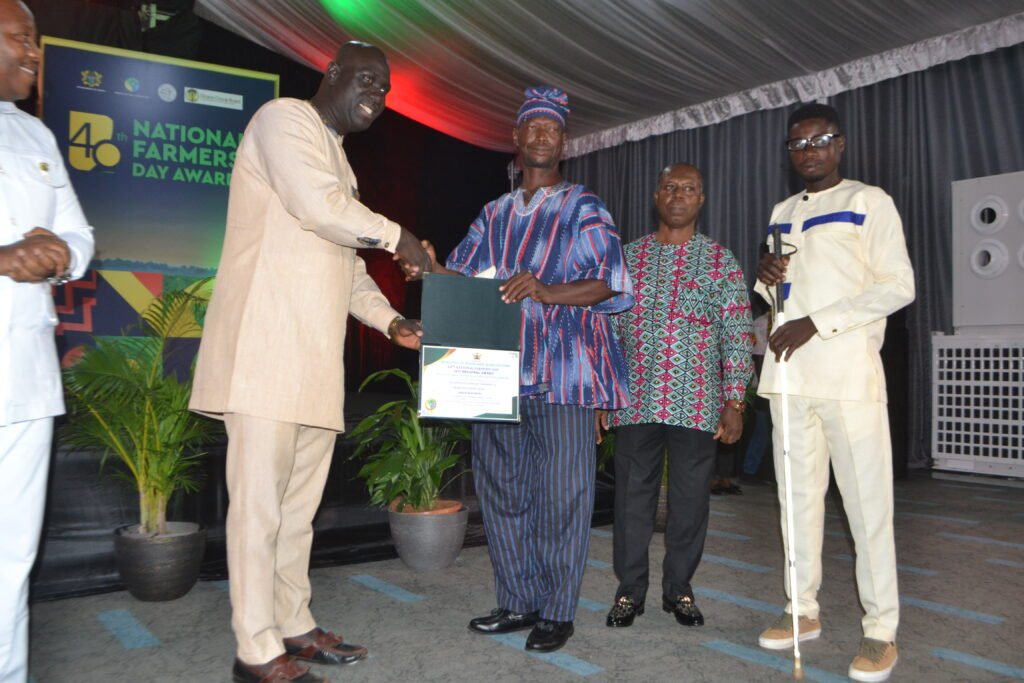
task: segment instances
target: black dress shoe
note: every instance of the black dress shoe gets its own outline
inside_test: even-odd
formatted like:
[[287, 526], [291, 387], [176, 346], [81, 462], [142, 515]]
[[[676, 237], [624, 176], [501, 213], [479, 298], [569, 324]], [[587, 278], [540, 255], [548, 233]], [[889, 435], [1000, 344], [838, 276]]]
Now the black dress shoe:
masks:
[[636, 616], [644, 614], [644, 601], [637, 602], [631, 597], [627, 595], [623, 595], [618, 597], [615, 603], [608, 614], [606, 620], [606, 626], [611, 627], [628, 627], [632, 625]]
[[290, 638], [284, 638], [283, 642], [287, 654], [301, 660], [331, 665], [338, 664], [348, 664], [356, 662], [367, 656], [367, 649], [362, 646], [343, 642], [342, 637], [330, 632], [326, 632], [319, 628], [314, 628], [311, 632]]
[[517, 631], [532, 627], [537, 623], [540, 614], [536, 611], [523, 614], [513, 612], [507, 609], [499, 608], [492, 611], [489, 616], [474, 618], [469, 623], [469, 630], [490, 634], [499, 634]]
[[685, 626], [694, 627], [704, 626], [704, 617], [691, 596], [685, 595], [679, 595], [674, 601], [663, 595], [663, 608], [665, 612], [673, 613], [678, 623]]
[[265, 681], [293, 681], [299, 683], [330, 683], [327, 679], [310, 672], [308, 667], [299, 664], [296, 659], [287, 654], [283, 654], [263, 664], [255, 665], [249, 665], [236, 658], [233, 665], [232, 676], [233, 683], [261, 683]]
[[550, 652], [560, 649], [574, 633], [573, 622], [569, 621], [564, 622], [540, 620], [527, 637], [525, 648], [527, 650], [543, 652]]

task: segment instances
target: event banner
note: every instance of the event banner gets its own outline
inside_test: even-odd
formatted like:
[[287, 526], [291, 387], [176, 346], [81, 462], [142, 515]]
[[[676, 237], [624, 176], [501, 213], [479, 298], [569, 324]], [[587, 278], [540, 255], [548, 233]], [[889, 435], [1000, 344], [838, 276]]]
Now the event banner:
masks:
[[98, 267], [105, 269], [174, 273], [186, 268], [208, 276], [216, 267], [223, 238], [229, 182], [235, 154], [247, 123], [261, 105], [277, 96], [277, 76], [43, 37], [42, 119], [55, 135], [85, 214], [95, 229]]
[[278, 76], [45, 37], [42, 39], [41, 118], [54, 134], [86, 217], [95, 230], [96, 254], [87, 277], [55, 292], [60, 316], [63, 354], [94, 335], [117, 335], [137, 321], [138, 315], [164, 289], [179, 288], [216, 271], [224, 234], [228, 192], [234, 158], [246, 125], [260, 106], [278, 95]]

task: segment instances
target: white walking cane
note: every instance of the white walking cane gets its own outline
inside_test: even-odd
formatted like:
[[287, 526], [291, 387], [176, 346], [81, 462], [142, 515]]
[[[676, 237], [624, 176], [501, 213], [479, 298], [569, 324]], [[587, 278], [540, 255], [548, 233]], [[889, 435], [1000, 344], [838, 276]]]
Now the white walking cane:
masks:
[[[791, 610], [793, 633], [794, 679], [800, 680], [804, 678], [799, 645], [799, 629], [798, 598], [799, 590], [797, 581], [792, 482], [790, 454], [789, 415], [788, 398], [787, 365], [784, 357], [778, 361], [781, 402], [784, 482], [786, 497], [787, 558], [789, 577]], [[775, 284], [775, 313], [774, 330], [778, 330], [786, 322], [784, 310], [784, 286], [781, 281]], [[782, 258], [782, 246], [780, 229], [777, 224], [772, 227], [774, 256]]]

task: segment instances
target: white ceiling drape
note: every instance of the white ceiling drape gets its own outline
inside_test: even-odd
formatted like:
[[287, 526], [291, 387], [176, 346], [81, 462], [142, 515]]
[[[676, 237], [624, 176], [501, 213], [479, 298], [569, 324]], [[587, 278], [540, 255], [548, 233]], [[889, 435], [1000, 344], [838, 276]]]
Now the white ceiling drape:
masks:
[[400, 113], [464, 141], [490, 149], [510, 150], [512, 120], [524, 87], [544, 82], [564, 89], [570, 94], [570, 155], [578, 155], [652, 135], [713, 124], [744, 113], [825, 97], [892, 77], [1024, 41], [1024, 0], [859, 0], [519, 0], [196, 0], [196, 13], [263, 46], [322, 71], [342, 40], [357, 39], [380, 45], [391, 61], [393, 88], [387, 105]]

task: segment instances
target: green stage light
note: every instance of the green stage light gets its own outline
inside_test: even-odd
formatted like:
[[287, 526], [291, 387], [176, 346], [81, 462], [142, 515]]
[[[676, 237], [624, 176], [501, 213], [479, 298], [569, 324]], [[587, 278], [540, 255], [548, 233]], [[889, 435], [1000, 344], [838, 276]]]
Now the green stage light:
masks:
[[354, 37], [364, 33], [368, 34], [364, 38], [375, 37], [379, 39], [398, 40], [426, 33], [434, 34], [441, 29], [441, 24], [431, 8], [427, 7], [419, 0], [320, 0], [320, 4], [338, 25]]
[[379, 2], [375, 0], [320, 0], [324, 8], [339, 25], [348, 28], [363, 25], [372, 18], [375, 8], [379, 8]]

